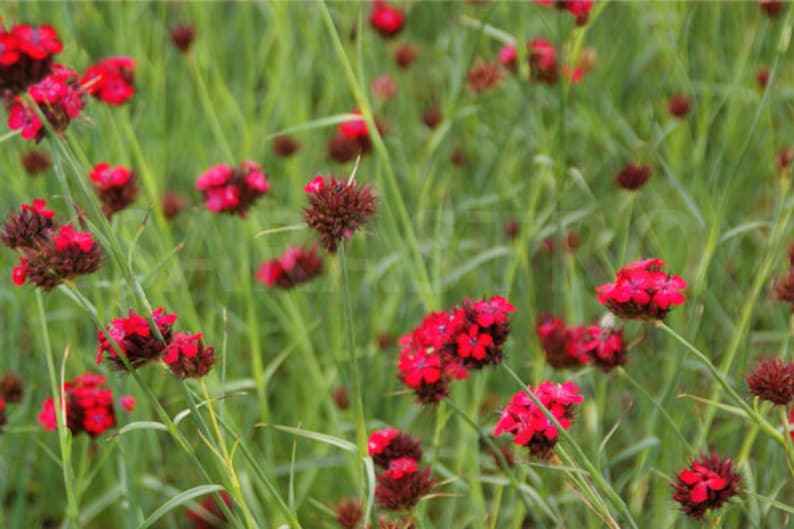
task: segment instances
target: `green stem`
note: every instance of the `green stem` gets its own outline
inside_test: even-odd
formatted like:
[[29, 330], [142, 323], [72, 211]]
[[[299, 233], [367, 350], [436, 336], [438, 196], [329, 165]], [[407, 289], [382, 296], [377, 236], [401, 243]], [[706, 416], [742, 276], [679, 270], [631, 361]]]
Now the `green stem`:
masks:
[[353, 408], [359, 454], [362, 458], [367, 456], [367, 439], [366, 424], [363, 406], [362, 393], [355, 342], [353, 313], [350, 298], [344, 245], [340, 245], [338, 251], [342, 288], [342, 297], [345, 319], [346, 337], [349, 360], [349, 367], [351, 386], [351, 394], [353, 401]]
[[72, 444], [66, 421], [66, 405], [63, 387], [59, 384], [47, 325], [45, 309], [40, 289], [36, 289], [36, 299], [40, 323], [40, 330], [45, 349], [46, 361], [54, 404], [59, 445], [61, 456], [61, 464], [66, 494], [67, 506], [66, 517], [75, 528], [80, 528], [80, 523], [78, 499], [75, 489], [75, 478], [71, 458], [71, 450]]

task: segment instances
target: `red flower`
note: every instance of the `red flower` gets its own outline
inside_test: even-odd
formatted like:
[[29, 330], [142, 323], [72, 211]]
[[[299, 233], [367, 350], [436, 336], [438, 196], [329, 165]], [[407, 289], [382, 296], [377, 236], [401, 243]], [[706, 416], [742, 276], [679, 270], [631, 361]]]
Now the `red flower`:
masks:
[[17, 403], [21, 402], [24, 393], [23, 380], [19, 377], [10, 373], [8, 373], [0, 379], [0, 397], [8, 403]]
[[134, 396], [128, 395], [123, 395], [119, 400], [121, 406], [126, 412], [131, 413], [133, 412], [136, 405], [136, 400]]
[[95, 165], [89, 175], [90, 180], [94, 182], [97, 194], [102, 204], [104, 214], [109, 218], [115, 213], [124, 209], [136, 199], [138, 188], [135, 172], [123, 166], [111, 167], [107, 162], [102, 162]]
[[485, 61], [474, 66], [469, 72], [467, 77], [467, 81], [470, 88], [475, 94], [479, 94], [497, 85], [500, 81], [502, 77], [502, 72], [496, 64]]
[[359, 524], [363, 517], [363, 510], [361, 504], [358, 500], [348, 500], [334, 506], [334, 511], [336, 515], [336, 522], [344, 529], [360, 529]]
[[609, 372], [615, 367], [623, 365], [627, 362], [627, 353], [625, 344], [623, 338], [623, 330], [604, 327], [596, 325], [591, 325], [587, 327], [587, 332], [592, 340], [593, 346], [588, 349], [590, 359], [596, 367], [605, 372]]
[[551, 85], [556, 83], [558, 79], [558, 69], [556, 57], [557, 52], [555, 46], [551, 43], [542, 39], [535, 39], [529, 43], [528, 51], [529, 53], [530, 72], [533, 79]]
[[117, 348], [125, 355], [131, 367], [135, 369], [151, 362], [159, 360], [167, 344], [172, 339], [173, 325], [178, 317], [174, 314], [166, 313], [163, 308], [159, 308], [152, 313], [152, 319], [162, 337], [162, 341], [153, 333], [148, 320], [130, 309], [128, 317], [114, 319], [104, 332], [98, 329], [97, 334], [98, 343], [96, 361], [98, 366], [104, 359], [116, 369], [122, 370], [126, 369], [124, 362], [118, 357]]
[[27, 174], [31, 176], [47, 171], [52, 166], [52, 162], [47, 152], [38, 150], [32, 150], [20, 155], [20, 160]]
[[517, 72], [517, 51], [515, 45], [511, 44], [507, 44], [501, 48], [498, 53], [498, 62], [513, 73]]
[[794, 399], [794, 364], [790, 361], [784, 362], [777, 358], [771, 359], [761, 359], [754, 370], [746, 378], [751, 393], [763, 400], [770, 401], [777, 405], [788, 406]]
[[403, 11], [392, 6], [381, 0], [374, 0], [372, 11], [371, 9], [369, 20], [372, 27], [385, 38], [392, 38], [401, 31], [405, 23], [405, 15]]
[[35, 246], [47, 237], [49, 231], [56, 227], [54, 220], [54, 210], [46, 209], [46, 203], [45, 199], [35, 198], [31, 204], [22, 204], [19, 212], [9, 211], [9, 218], [4, 224], [0, 239], [6, 246], [12, 249], [19, 248], [30, 248]]
[[398, 86], [395, 80], [387, 73], [386, 73], [374, 79], [372, 83], [372, 92], [375, 98], [382, 101], [387, 101], [396, 95], [398, 90]]
[[393, 480], [399, 479], [407, 475], [416, 473], [418, 469], [417, 461], [409, 457], [404, 457], [396, 459], [390, 461], [387, 470], [382, 474], [386, 477]]
[[515, 307], [503, 297], [498, 295], [492, 297], [488, 300], [481, 300], [474, 303], [472, 308], [476, 313], [476, 322], [483, 327], [489, 327], [496, 324], [508, 323], [508, 314], [515, 311]]
[[23, 257], [19, 257], [19, 265], [12, 269], [12, 280], [15, 285], [20, 286], [24, 285], [27, 278], [27, 261]]
[[690, 109], [690, 102], [687, 96], [682, 93], [675, 93], [669, 100], [668, 105], [668, 109], [671, 115], [680, 119], [684, 118], [688, 113]]
[[372, 458], [374, 463], [383, 468], [390, 468], [391, 463], [396, 460], [403, 459], [411, 459], [418, 462], [422, 456], [422, 452], [419, 441], [404, 433], [392, 427], [386, 427], [371, 434], [368, 440], [368, 453]]
[[170, 34], [171, 40], [181, 53], [188, 53], [195, 37], [195, 28], [193, 25], [185, 24], [181, 24], [171, 28], [169, 32]]
[[[67, 426], [74, 435], [84, 432], [93, 437], [97, 436], [114, 427], [116, 423], [113, 405], [114, 400], [112, 390], [104, 387], [105, 376], [86, 373], [64, 384], [63, 400]], [[38, 416], [39, 423], [49, 432], [57, 428], [54, 398], [50, 397], [45, 400]]]
[[134, 80], [136, 63], [132, 58], [125, 56], [107, 58], [88, 68], [81, 80], [81, 85], [89, 94], [110, 105], [121, 105], [131, 98], [135, 92]]
[[273, 152], [278, 156], [284, 158], [290, 157], [300, 149], [300, 143], [290, 136], [283, 135], [274, 137], [272, 143]]
[[185, 196], [174, 190], [167, 190], [165, 193], [161, 201], [161, 209], [166, 219], [172, 220], [182, 212], [187, 207], [188, 202]]
[[435, 384], [442, 378], [442, 364], [440, 356], [436, 353], [427, 351], [423, 349], [404, 348], [401, 352], [398, 367], [402, 378], [409, 387], [416, 388], [423, 384]]
[[321, 181], [316, 178], [305, 187], [309, 204], [304, 210], [304, 219], [308, 226], [318, 232], [322, 246], [331, 253], [335, 253], [339, 244], [348, 239], [374, 216], [377, 204], [369, 185], [357, 186], [355, 181], [343, 182], [332, 176], [327, 181], [324, 177]]
[[43, 131], [43, 124], [35, 113], [26, 102], [18, 101], [10, 106], [7, 124], [11, 130], [17, 130], [21, 129], [21, 136], [25, 139], [35, 139], [39, 137], [39, 133]]
[[484, 333], [481, 334], [479, 328], [476, 324], [470, 326], [467, 332], [460, 333], [456, 339], [457, 345], [457, 354], [462, 358], [473, 358], [477, 360], [483, 360], [487, 354], [487, 348], [493, 344], [493, 338], [490, 334]]
[[[504, 410], [494, 429], [495, 436], [505, 433], [513, 433], [515, 444], [528, 447], [531, 455], [547, 459], [556, 443], [559, 432], [557, 428], [525, 392], [521, 391], [515, 394]], [[573, 416], [573, 406], [582, 402], [583, 398], [578, 392], [578, 387], [569, 381], [561, 385], [547, 381], [538, 385], [537, 389], [527, 388], [557, 420], [562, 427], [567, 430]]]
[[311, 280], [322, 272], [323, 266], [322, 258], [318, 254], [317, 248], [313, 246], [312, 248], [290, 247], [278, 258], [261, 263], [255, 278], [269, 287], [276, 286], [283, 289], [288, 289]]
[[770, 71], [768, 67], [764, 67], [759, 69], [756, 73], [756, 79], [761, 89], [767, 88], [766, 87], [769, 79]]
[[[194, 522], [193, 529], [221, 529], [226, 526], [227, 519], [215, 495], [211, 495], [201, 502], [201, 509], [190, 509], [187, 513], [187, 520]], [[230, 495], [225, 491], [220, 491], [218, 494], [227, 507], [231, 510], [232, 502]]]
[[421, 471], [405, 472], [398, 478], [389, 477], [388, 471], [378, 475], [375, 496], [376, 502], [379, 507], [387, 510], [400, 511], [412, 509], [421, 498], [429, 493], [434, 483], [428, 467]]
[[214, 347], [210, 346], [205, 347], [201, 338], [201, 333], [194, 334], [176, 333], [171, 341], [163, 351], [163, 359], [175, 375], [181, 378], [201, 378], [208, 373], [215, 361]]
[[628, 190], [636, 190], [642, 187], [647, 182], [651, 175], [651, 167], [643, 164], [642, 166], [631, 163], [622, 168], [615, 178], [619, 186]]
[[651, 321], [662, 320], [673, 306], [684, 304], [685, 298], [682, 292], [687, 286], [685, 281], [680, 276], [672, 276], [659, 270], [665, 263], [657, 259], [649, 259], [631, 263], [618, 271], [616, 282], [602, 285], [597, 288], [598, 300], [609, 308], [617, 316], [628, 319], [641, 319]]
[[731, 459], [722, 460], [715, 451], [710, 454], [702, 454], [698, 460], [693, 461], [690, 467], [684, 469], [677, 475], [677, 482], [673, 484], [674, 492], [673, 499], [679, 503], [684, 513], [694, 519], [701, 519], [706, 511], [716, 509], [738, 493], [738, 487], [741, 481], [741, 477], [733, 471]]
[[12, 28], [11, 35], [16, 39], [17, 49], [32, 59], [37, 60], [44, 60], [62, 51], [63, 47], [62, 43], [58, 39], [57, 33], [54, 28], [48, 25], [43, 25], [36, 27], [32, 27], [26, 24], [22, 24]]
[[236, 214], [245, 219], [248, 210], [258, 199], [269, 191], [270, 187], [267, 176], [258, 164], [249, 160], [245, 160], [235, 169], [223, 164], [215, 165], [198, 177], [195, 186], [203, 195], [207, 208], [216, 213]]
[[406, 69], [410, 67], [417, 58], [419, 54], [419, 48], [415, 45], [411, 43], [404, 43], [397, 46], [394, 51], [394, 60], [398, 67], [402, 69]]

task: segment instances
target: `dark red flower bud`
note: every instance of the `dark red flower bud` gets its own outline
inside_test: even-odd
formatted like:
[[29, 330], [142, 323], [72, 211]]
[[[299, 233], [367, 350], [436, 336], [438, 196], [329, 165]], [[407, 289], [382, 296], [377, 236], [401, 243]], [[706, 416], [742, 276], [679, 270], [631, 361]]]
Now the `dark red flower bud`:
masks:
[[301, 145], [293, 137], [285, 135], [273, 137], [272, 144], [273, 152], [278, 156], [284, 158], [290, 157], [300, 149]]
[[497, 64], [484, 61], [474, 66], [468, 73], [467, 80], [469, 87], [475, 94], [479, 94], [488, 89], [493, 87], [498, 84], [502, 77], [502, 72]]
[[38, 150], [32, 150], [20, 155], [20, 160], [24, 169], [29, 176], [33, 176], [46, 171], [53, 165], [49, 155], [46, 151]]
[[363, 509], [360, 502], [357, 500], [348, 500], [338, 504], [334, 507], [334, 511], [336, 514], [336, 522], [344, 529], [361, 529], [359, 524], [363, 518]]
[[172, 190], [166, 191], [161, 201], [161, 209], [166, 219], [171, 220], [177, 216], [187, 207], [188, 203], [187, 198], [179, 192]]
[[415, 45], [411, 43], [404, 43], [397, 46], [394, 51], [394, 59], [397, 66], [403, 69], [409, 68], [416, 60], [419, 54], [419, 48]]
[[148, 320], [130, 309], [128, 317], [115, 319], [105, 328], [105, 332], [97, 330], [98, 345], [96, 360], [98, 366], [104, 358], [114, 369], [121, 370], [126, 369], [122, 360], [118, 355], [117, 349], [126, 356], [127, 361], [134, 370], [151, 362], [159, 360], [167, 344], [172, 339], [173, 325], [177, 318], [175, 314], [166, 314], [163, 308], [158, 308], [151, 316], [162, 338], [161, 340], [153, 331]]
[[108, 163], [102, 162], [95, 165], [89, 175], [90, 180], [94, 183], [97, 195], [102, 203], [103, 212], [107, 218], [129, 206], [137, 198], [138, 186], [135, 172], [123, 166], [111, 167]]
[[375, 492], [375, 499], [378, 506], [383, 509], [397, 511], [411, 510], [421, 498], [429, 493], [434, 483], [433, 479], [430, 475], [430, 468], [420, 470], [416, 469], [412, 472], [403, 473], [401, 477], [395, 479], [388, 476], [384, 473], [377, 476], [377, 484]]
[[355, 181], [346, 182], [338, 180], [332, 175], [327, 181], [324, 177], [317, 177], [312, 183], [321, 182], [319, 186], [315, 186], [307, 194], [309, 207], [304, 208], [304, 221], [319, 234], [322, 245], [330, 252], [335, 253], [340, 243], [350, 238], [355, 232], [366, 224], [374, 215], [377, 208], [377, 203], [369, 185], [357, 186]]
[[0, 395], [7, 403], [17, 403], [21, 402], [24, 391], [23, 379], [13, 374], [9, 373], [0, 378]]
[[391, 461], [402, 458], [407, 457], [417, 461], [421, 460], [422, 454], [422, 450], [420, 446], [420, 442], [409, 435], [391, 427], [387, 427], [373, 432], [368, 439], [368, 453], [372, 458], [375, 464], [385, 469], [388, 468]]
[[625, 189], [633, 191], [638, 189], [645, 185], [651, 175], [651, 167], [646, 165], [636, 165], [632, 163], [622, 168], [615, 177], [615, 179], [619, 186]]
[[778, 358], [760, 359], [753, 372], [747, 375], [746, 379], [751, 393], [763, 400], [770, 401], [777, 405], [788, 406], [794, 399], [794, 363], [789, 361], [785, 363]]
[[777, 17], [783, 12], [785, 8], [785, 3], [781, 0], [758, 0], [759, 7], [765, 14], [771, 18]]
[[405, 22], [405, 15], [403, 11], [388, 4], [383, 0], [374, 0], [373, 7], [369, 19], [371, 25], [379, 34], [385, 38], [392, 38], [400, 32], [404, 26]]
[[690, 109], [690, 102], [688, 97], [682, 93], [677, 93], [670, 98], [668, 104], [668, 109], [671, 115], [680, 119], [685, 117], [688, 113]]
[[180, 24], [170, 29], [170, 36], [173, 43], [182, 53], [187, 54], [192, 46], [195, 36], [195, 27], [191, 24]]
[[435, 129], [441, 121], [442, 117], [441, 113], [439, 109], [436, 105], [432, 105], [423, 112], [422, 119], [423, 123], [430, 129]]

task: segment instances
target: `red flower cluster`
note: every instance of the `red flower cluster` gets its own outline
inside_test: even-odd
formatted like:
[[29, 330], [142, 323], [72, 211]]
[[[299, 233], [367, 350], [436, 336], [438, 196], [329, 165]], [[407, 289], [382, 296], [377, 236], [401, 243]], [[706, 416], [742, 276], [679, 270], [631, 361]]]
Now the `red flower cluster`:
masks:
[[[361, 523], [364, 516], [362, 505], [359, 500], [346, 500], [333, 507], [337, 524], [344, 529], [362, 529]], [[379, 517], [377, 523], [377, 529], [415, 529], [415, 524], [409, 517], [394, 520], [384, 517]], [[373, 525], [368, 525], [365, 529], [373, 529]]]
[[256, 279], [268, 287], [276, 286], [283, 289], [288, 289], [310, 280], [322, 273], [323, 267], [322, 259], [319, 255], [316, 246], [310, 248], [290, 247], [279, 257], [262, 263], [256, 275]]
[[6, 246], [20, 252], [19, 265], [12, 270], [12, 280], [19, 287], [29, 280], [47, 292], [59, 285], [64, 281], [96, 271], [102, 263], [102, 251], [98, 243], [90, 232], [79, 232], [70, 224], [58, 226], [53, 219], [54, 211], [46, 209], [46, 202], [42, 199], [35, 199], [32, 204], [23, 204], [18, 212], [10, 211], [8, 220], [4, 224], [0, 239]]
[[[557, 82], [559, 74], [559, 70], [557, 62], [557, 52], [555, 47], [551, 42], [541, 39], [535, 39], [527, 44], [527, 51], [530, 68], [531, 77], [537, 81], [552, 85]], [[498, 59], [502, 65], [513, 73], [517, 72], [517, 51], [514, 45], [506, 45], [499, 50]]]
[[127, 361], [134, 370], [151, 362], [159, 360], [167, 343], [172, 339], [173, 325], [178, 317], [174, 314], [166, 313], [163, 308], [159, 308], [153, 312], [151, 318], [160, 333], [162, 340], [155, 335], [148, 320], [131, 309], [127, 317], [114, 319], [103, 331], [97, 329], [98, 346], [96, 360], [98, 366], [104, 359], [111, 364], [113, 368], [121, 370], [126, 369], [123, 361], [118, 355], [117, 350], [126, 356]]
[[407, 510], [413, 508], [420, 498], [429, 492], [433, 484], [429, 467], [420, 471], [418, 463], [422, 456], [420, 443], [407, 434], [403, 434], [394, 428], [388, 427], [372, 433], [368, 441], [368, 452], [376, 464], [385, 470], [377, 476], [377, 486], [374, 494], [379, 507], [390, 510]]
[[[83, 91], [79, 85], [77, 73], [67, 67], [59, 65], [54, 65], [49, 73], [39, 81], [27, 87], [27, 93], [47, 120], [54, 131], [61, 133], [67, 128], [71, 120], [79, 116], [84, 105], [83, 96]], [[21, 97], [17, 96], [10, 99], [9, 107], [8, 127], [13, 130], [21, 130], [21, 136], [25, 139], [34, 139], [38, 144], [45, 136], [47, 131], [38, 115], [31, 105]]]
[[627, 353], [622, 329], [614, 329], [593, 324], [588, 326], [566, 327], [562, 319], [557, 319], [550, 315], [541, 315], [538, 320], [536, 331], [544, 351], [548, 363], [555, 369], [576, 368], [592, 362], [597, 367], [606, 373], [618, 365], [624, 365], [627, 361]]
[[501, 81], [502, 73], [497, 64], [485, 61], [483, 61], [472, 67], [467, 76], [467, 81], [470, 88], [475, 94], [479, 94], [495, 86]]
[[163, 360], [169, 367], [173, 374], [181, 378], [201, 378], [208, 373], [215, 361], [214, 346], [205, 346], [201, 338], [201, 333], [192, 334], [182, 333], [176, 333], [163, 352]]
[[310, 207], [304, 208], [304, 219], [308, 226], [318, 232], [322, 246], [330, 252], [335, 253], [339, 244], [348, 239], [374, 216], [377, 206], [377, 202], [368, 184], [358, 187], [354, 179], [348, 182], [338, 180], [332, 175], [329, 180], [322, 176], [317, 176], [304, 187]]
[[108, 104], [116, 106], [124, 103], [134, 95], [135, 91], [134, 81], [135, 71], [135, 61], [126, 55], [107, 58], [88, 68], [81, 80], [81, 84], [87, 92], [96, 98]]
[[215, 165], [199, 176], [195, 185], [196, 189], [202, 193], [207, 208], [216, 213], [237, 214], [244, 219], [248, 210], [260, 197], [268, 192], [270, 188], [266, 173], [262, 171], [260, 165], [250, 160], [242, 162], [237, 169], [224, 164]]
[[663, 320], [672, 307], [684, 303], [685, 298], [682, 292], [688, 285], [680, 276], [671, 275], [660, 270], [667, 263], [656, 258], [652, 258], [631, 263], [619, 270], [615, 282], [602, 285], [597, 288], [599, 302], [607, 306], [615, 315], [627, 319], [640, 319], [650, 321]]
[[[354, 159], [359, 155], [363, 156], [371, 151], [372, 145], [368, 127], [365, 120], [359, 117], [342, 123], [337, 127], [335, 135], [329, 140], [328, 149], [328, 156], [339, 163], [346, 163]], [[375, 117], [375, 123], [378, 133], [382, 136], [385, 132], [385, 126]], [[361, 117], [361, 110], [354, 110], [350, 113]]]
[[762, 399], [778, 405], [786, 406], [794, 400], [794, 364], [790, 361], [784, 362], [777, 358], [771, 359], [761, 359], [753, 372], [746, 376], [746, 380], [752, 394]]
[[718, 508], [739, 492], [738, 487], [741, 481], [741, 476], [733, 471], [731, 459], [722, 460], [715, 451], [710, 454], [703, 454], [688, 467], [680, 472], [677, 477], [677, 482], [673, 484], [674, 494], [673, 499], [680, 504], [683, 512], [694, 519], [701, 519], [706, 511]]
[[54, 28], [48, 25], [33, 27], [27, 24], [16, 25], [7, 30], [0, 19], [0, 98], [4, 98], [12, 94], [18, 94], [25, 91], [29, 86], [39, 81], [49, 73], [54, 55], [61, 52], [63, 47]]
[[[227, 519], [215, 495], [210, 495], [200, 503], [201, 509], [190, 509], [187, 513], [187, 519], [193, 523], [192, 529], [221, 529], [226, 526]], [[225, 491], [219, 491], [219, 495], [228, 508], [232, 508], [232, 501], [230, 495]]]
[[[549, 457], [557, 441], [559, 433], [558, 428], [547, 418], [542, 409], [538, 407], [526, 392], [520, 391], [513, 396], [496, 425], [493, 434], [497, 436], [505, 432], [512, 434], [514, 443], [528, 448], [531, 455], [545, 459]], [[571, 382], [561, 384], [548, 381], [539, 384], [536, 390], [529, 386], [528, 391], [532, 393], [555, 418], [565, 431], [569, 428], [573, 414], [573, 407], [583, 401], [583, 397], [578, 393], [578, 387]]]
[[494, 296], [489, 299], [473, 302], [467, 299], [461, 304], [446, 311], [429, 313], [417, 327], [397, 341], [402, 346], [398, 363], [399, 377], [405, 384], [414, 390], [420, 403], [436, 402], [448, 395], [450, 379], [465, 379], [468, 375], [468, 369], [480, 369], [488, 365], [500, 363], [503, 354], [502, 347], [509, 333], [508, 314], [514, 312], [514, 306], [501, 296]]
[[[67, 426], [74, 435], [84, 432], [93, 437], [100, 435], [109, 429], [115, 427], [116, 421], [113, 402], [114, 398], [112, 390], [103, 386], [106, 380], [104, 376], [90, 373], [85, 373], [64, 384], [62, 397]], [[48, 431], [56, 430], [57, 425], [55, 403], [53, 398], [49, 397], [45, 401], [38, 416], [39, 423]]]
[[111, 167], [108, 163], [102, 162], [95, 165], [89, 175], [90, 180], [94, 183], [96, 192], [102, 204], [103, 212], [109, 219], [115, 213], [124, 209], [136, 199], [138, 191], [137, 179], [134, 171], [122, 166]]
[[372, 9], [370, 13], [369, 20], [371, 25], [379, 34], [385, 38], [391, 38], [397, 35], [403, 29], [405, 22], [405, 15], [403, 11], [388, 4], [383, 0], [374, 0]]

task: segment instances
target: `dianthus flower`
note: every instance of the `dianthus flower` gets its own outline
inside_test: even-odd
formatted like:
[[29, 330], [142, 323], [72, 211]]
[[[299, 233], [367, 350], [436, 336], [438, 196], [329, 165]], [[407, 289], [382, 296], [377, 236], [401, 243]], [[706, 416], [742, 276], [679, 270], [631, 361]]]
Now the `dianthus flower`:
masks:
[[479, 94], [497, 85], [500, 81], [502, 77], [502, 73], [496, 64], [487, 61], [483, 61], [472, 67], [467, 76], [467, 80], [469, 87], [475, 94]]
[[778, 17], [782, 13], [785, 8], [785, 3], [781, 0], [758, 0], [758, 4], [761, 10], [768, 16], [772, 18]]
[[645, 185], [651, 175], [651, 167], [647, 165], [638, 165], [631, 163], [625, 166], [619, 171], [615, 177], [616, 181], [621, 188], [633, 191], [638, 189]]
[[488, 299], [483, 299], [475, 302], [467, 299], [462, 302], [463, 323], [454, 338], [455, 342], [455, 352], [467, 368], [480, 369], [490, 364], [496, 365], [500, 363], [503, 355], [502, 347], [509, 333], [509, 327], [508, 314], [514, 312], [515, 307], [504, 298], [500, 296], [493, 296]]
[[623, 339], [623, 330], [595, 325], [590, 325], [585, 329], [591, 341], [588, 350], [590, 360], [596, 367], [605, 372], [609, 372], [614, 368], [618, 366], [625, 365], [627, 361], [627, 356], [626, 345]]
[[164, 216], [166, 219], [171, 220], [178, 216], [187, 206], [188, 204], [187, 198], [182, 194], [174, 190], [167, 190], [162, 198], [160, 206]]
[[794, 364], [790, 361], [784, 363], [778, 358], [771, 359], [761, 359], [753, 371], [746, 378], [751, 393], [763, 400], [770, 401], [777, 405], [788, 406], [794, 399]]
[[205, 346], [201, 338], [201, 333], [194, 334], [176, 333], [163, 352], [163, 360], [175, 375], [181, 378], [201, 378], [208, 373], [215, 361], [214, 346]]
[[172, 42], [178, 50], [184, 54], [189, 52], [195, 37], [195, 26], [188, 24], [182, 24], [172, 27], [169, 31], [170, 37]]
[[46, 151], [36, 150], [32, 150], [20, 155], [20, 160], [27, 174], [33, 176], [46, 171], [53, 165], [50, 156]]
[[285, 158], [289, 157], [298, 152], [301, 146], [299, 142], [292, 137], [287, 135], [281, 135], [273, 138], [272, 143], [272, 149], [275, 154], [280, 157]]
[[[503, 411], [494, 431], [495, 436], [505, 433], [512, 434], [514, 443], [528, 448], [531, 455], [545, 459], [549, 457], [558, 439], [559, 430], [547, 417], [525, 391], [516, 393]], [[537, 389], [527, 388], [555, 418], [562, 428], [568, 430], [573, 416], [573, 407], [583, 401], [583, 397], [578, 393], [578, 387], [570, 382], [562, 384], [547, 381], [539, 384]]]
[[405, 22], [405, 15], [403, 11], [390, 5], [382, 0], [374, 0], [372, 9], [370, 13], [369, 20], [371, 25], [379, 34], [385, 38], [391, 38], [398, 34], [403, 29]]
[[0, 23], [0, 98], [24, 92], [29, 86], [39, 81], [49, 73], [54, 55], [61, 52], [63, 47], [54, 28], [48, 25], [32, 26], [25, 24], [16, 25], [7, 30]]
[[688, 467], [677, 474], [677, 481], [673, 484], [674, 494], [673, 499], [680, 504], [683, 512], [694, 519], [701, 519], [706, 511], [718, 508], [739, 492], [738, 488], [741, 481], [740, 475], [734, 472], [731, 459], [721, 459], [715, 451], [708, 454], [703, 454]]
[[31, 204], [22, 204], [19, 212], [9, 211], [7, 220], [3, 226], [3, 231], [0, 235], [0, 240], [8, 247], [12, 249], [21, 248], [30, 248], [35, 246], [46, 238], [49, 231], [55, 228], [55, 223], [53, 219], [55, 212], [47, 208], [45, 199], [35, 198]]
[[541, 39], [534, 39], [528, 44], [528, 49], [531, 77], [540, 82], [551, 85], [555, 84], [558, 79], [557, 51], [555, 47], [551, 42]]
[[402, 43], [395, 48], [394, 53], [394, 59], [397, 66], [402, 69], [407, 69], [412, 65], [419, 55], [419, 48], [415, 45], [411, 43]]
[[690, 109], [690, 102], [688, 97], [682, 93], [676, 93], [669, 99], [668, 106], [668, 110], [671, 115], [682, 120], [687, 115]]
[[310, 248], [294, 247], [288, 248], [280, 257], [264, 262], [260, 265], [255, 278], [269, 288], [274, 286], [284, 289], [288, 289], [311, 280], [322, 273], [323, 267], [323, 261], [314, 245]]
[[617, 316], [627, 319], [640, 319], [650, 321], [663, 320], [671, 308], [684, 303], [685, 298], [682, 292], [688, 285], [681, 277], [669, 274], [660, 270], [667, 263], [655, 258], [630, 263], [619, 270], [615, 282], [602, 285], [597, 288], [598, 300]]
[[377, 206], [377, 202], [368, 184], [359, 187], [354, 180], [347, 182], [338, 180], [333, 175], [328, 179], [318, 176], [305, 186], [309, 206], [304, 209], [304, 219], [308, 226], [314, 229], [319, 235], [322, 246], [331, 253], [335, 253], [339, 244], [348, 239], [374, 216]]
[[375, 464], [385, 469], [389, 468], [391, 462], [398, 459], [407, 458], [417, 461], [421, 460], [422, 452], [419, 441], [407, 434], [401, 432], [395, 428], [391, 427], [387, 427], [382, 429], [374, 431], [370, 436], [368, 440], [368, 453], [372, 458]]
[[81, 84], [86, 91], [96, 98], [108, 104], [116, 106], [124, 103], [130, 99], [135, 93], [134, 79], [135, 75], [135, 62], [132, 58], [125, 56], [107, 58], [88, 68], [81, 80]]
[[90, 232], [79, 232], [69, 223], [56, 230], [56, 225], [45, 230], [41, 239], [19, 249], [21, 254], [18, 266], [13, 269], [12, 276], [14, 283], [21, 287], [27, 280], [48, 292], [65, 281], [73, 279], [78, 276], [95, 272], [102, 264], [103, 254], [99, 244]]
[[177, 319], [177, 315], [166, 313], [163, 308], [159, 308], [152, 313], [152, 319], [162, 338], [157, 337], [151, 328], [148, 320], [131, 309], [127, 317], [115, 319], [106, 327], [105, 331], [97, 330], [98, 343], [96, 361], [98, 366], [103, 359], [114, 368], [120, 370], [126, 369], [123, 361], [117, 353], [117, 349], [126, 356], [127, 361], [134, 370], [151, 362], [159, 360], [167, 344], [171, 339], [173, 331], [173, 325]]
[[24, 391], [24, 386], [23, 381], [20, 377], [10, 373], [6, 373], [0, 380], [0, 396], [8, 403], [19, 403], [22, 399]]
[[[221, 529], [226, 527], [227, 519], [215, 495], [210, 495], [200, 503], [202, 509], [190, 509], [187, 513], [187, 519], [193, 523], [192, 529]], [[232, 501], [230, 495], [225, 491], [220, 491], [219, 494], [222, 500], [228, 508], [232, 508]]]
[[89, 175], [90, 180], [94, 183], [96, 192], [102, 204], [103, 213], [109, 218], [115, 213], [124, 209], [136, 199], [138, 191], [138, 186], [135, 172], [123, 166], [111, 167], [107, 162], [102, 162], [95, 165]]
[[233, 168], [224, 164], [215, 165], [198, 177], [195, 186], [203, 195], [207, 208], [216, 213], [237, 214], [245, 219], [248, 210], [260, 197], [268, 192], [270, 188], [266, 173], [262, 171], [260, 165], [249, 160], [242, 162], [239, 167]]
[[421, 498], [429, 493], [433, 485], [434, 481], [430, 474], [430, 468], [419, 469], [415, 462], [409, 458], [401, 458], [392, 462], [398, 467], [380, 474], [376, 476], [377, 484], [375, 491], [375, 501], [380, 508], [395, 511], [402, 511], [412, 509]]
[[[56, 133], [61, 133], [66, 130], [71, 121], [79, 116], [84, 105], [83, 92], [78, 83], [78, 77], [75, 71], [60, 65], [54, 65], [51, 69], [50, 73], [34, 84], [29, 86], [27, 90], [28, 94]], [[22, 138], [35, 140], [38, 144], [46, 135], [47, 131], [38, 115], [29, 102], [24, 100], [20, 97], [15, 97], [10, 101], [7, 124], [11, 130], [20, 130]]]
[[[63, 391], [63, 400], [67, 426], [74, 436], [85, 431], [90, 437], [95, 437], [114, 427], [116, 423], [114, 407], [114, 397], [111, 389], [104, 387], [105, 376], [89, 373], [85, 373], [64, 384]], [[56, 430], [57, 425], [55, 403], [54, 398], [50, 397], [45, 400], [38, 416], [39, 423], [48, 431]]]

